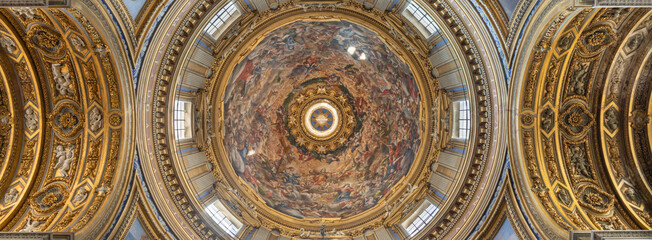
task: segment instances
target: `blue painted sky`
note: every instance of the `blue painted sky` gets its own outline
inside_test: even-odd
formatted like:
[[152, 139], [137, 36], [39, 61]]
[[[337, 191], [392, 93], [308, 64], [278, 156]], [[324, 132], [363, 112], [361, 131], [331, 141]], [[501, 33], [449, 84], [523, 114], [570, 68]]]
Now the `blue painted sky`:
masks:
[[128, 234], [125, 239], [126, 240], [136, 240], [149, 239], [138, 218], [136, 218], [133, 224], [130, 229]]
[[512, 15], [519, 1], [520, 0], [499, 0], [499, 1], [503, 7], [503, 8], [505, 11], [508, 18], [511, 18]]
[[499, 231], [496, 235], [494, 239], [495, 240], [518, 240], [518, 238], [515, 233], [509, 221], [506, 219], [503, 223]]
[[123, 0], [123, 1], [131, 15], [134, 20], [143, 6], [145, 4], [146, 0]]

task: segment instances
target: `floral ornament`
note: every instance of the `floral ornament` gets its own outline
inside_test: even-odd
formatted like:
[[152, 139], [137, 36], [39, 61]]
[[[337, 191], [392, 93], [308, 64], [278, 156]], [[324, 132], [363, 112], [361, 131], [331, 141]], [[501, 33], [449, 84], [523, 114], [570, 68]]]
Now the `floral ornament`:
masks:
[[81, 129], [83, 125], [84, 117], [74, 105], [70, 103], [64, 103], [55, 109], [55, 110], [51, 119], [50, 123], [55, 131], [64, 137], [71, 137], [75, 135]]
[[70, 112], [66, 112], [66, 113], [61, 114], [57, 120], [59, 120], [57, 122], [65, 129], [70, 129], [79, 123], [79, 118], [71, 113]]
[[36, 48], [41, 50], [46, 53], [52, 55], [58, 55], [62, 54], [65, 47], [61, 34], [47, 27], [43, 26], [34, 26], [28, 33], [28, 40], [29, 38], [28, 44]]
[[63, 185], [57, 184], [53, 184], [38, 192], [34, 194], [34, 197], [30, 198], [29, 201], [32, 208], [36, 213], [41, 214], [46, 214], [55, 211], [62, 206], [63, 206], [68, 195], [68, 193]]
[[594, 53], [601, 50], [614, 43], [615, 35], [609, 26], [600, 26], [590, 31], [586, 31], [581, 37], [581, 44], [580, 44], [582, 52], [588, 54]]
[[566, 132], [573, 136], [577, 136], [582, 135], [593, 125], [594, 121], [593, 115], [581, 104], [574, 104], [569, 107], [566, 110], [561, 116], [561, 123], [562, 128], [566, 130]]
[[610, 211], [614, 206], [614, 201], [615, 201], [613, 196], [599, 189], [593, 185], [584, 185], [579, 188], [578, 194], [579, 193], [578, 197], [580, 205], [587, 209], [597, 213], [606, 213]]

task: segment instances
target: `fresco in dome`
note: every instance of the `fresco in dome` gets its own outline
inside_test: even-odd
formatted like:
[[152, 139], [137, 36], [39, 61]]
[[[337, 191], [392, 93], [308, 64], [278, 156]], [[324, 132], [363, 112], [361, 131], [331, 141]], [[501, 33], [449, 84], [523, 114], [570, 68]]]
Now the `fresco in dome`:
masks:
[[[408, 173], [420, 146], [419, 119], [420, 94], [415, 80], [407, 64], [394, 53], [378, 35], [362, 26], [346, 21], [297, 21], [272, 31], [235, 67], [226, 87], [224, 98], [224, 145], [229, 159], [236, 173], [250, 185], [271, 208], [297, 218], [344, 218], [356, 215], [376, 205], [395, 183]], [[288, 131], [288, 100], [313, 84], [318, 84], [346, 90], [347, 100], [354, 110], [356, 127], [343, 147], [323, 153], [311, 152], [297, 144]]]

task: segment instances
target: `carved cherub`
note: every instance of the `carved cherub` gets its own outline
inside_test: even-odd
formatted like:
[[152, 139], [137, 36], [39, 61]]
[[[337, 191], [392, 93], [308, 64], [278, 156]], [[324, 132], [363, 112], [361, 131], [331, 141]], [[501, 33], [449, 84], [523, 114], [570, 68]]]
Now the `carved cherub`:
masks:
[[74, 197], [72, 201], [73, 203], [77, 203], [82, 202], [88, 197], [88, 190], [82, 187], [81, 189], [80, 187], [78, 191], [77, 189], [77, 193]]
[[18, 232], [31, 232], [40, 231], [40, 227], [41, 223], [37, 220], [32, 221], [31, 218], [28, 218], [25, 226]]
[[0, 45], [1, 45], [5, 48], [8, 53], [12, 53], [17, 49], [14, 41], [10, 37], [6, 36], [1, 38], [0, 39]]
[[63, 146], [59, 145], [54, 149], [55, 157], [57, 158], [57, 162], [54, 168], [55, 168], [56, 171], [58, 169], [60, 174], [64, 177], [68, 177], [69, 175], [67, 171], [69, 170], [71, 162], [74, 160], [74, 146], [69, 146], [69, 150], [66, 150]]
[[4, 197], [4, 202], [5, 204], [9, 204], [14, 202], [17, 200], [19, 193], [17, 189], [15, 188], [11, 188], [6, 194]]
[[28, 129], [32, 131], [36, 130], [38, 126], [37, 117], [37, 116], [33, 109], [29, 108], [26, 110], [25, 111], [25, 123]]
[[575, 171], [576, 175], [578, 173], [588, 177], [592, 176], [591, 175], [588, 168], [588, 163], [585, 155], [581, 148], [577, 146], [574, 146], [576, 147], [571, 148], [570, 157], [569, 155], [572, 164], [573, 164]]
[[62, 95], [72, 94], [72, 91], [71, 86], [72, 82], [70, 78], [70, 73], [68, 72], [62, 72], [63, 65], [58, 63], [54, 63], [56, 64], [52, 64], [52, 71], [54, 80], [56, 84], [56, 88], [61, 96]]
[[633, 188], [629, 188], [625, 191], [625, 195], [627, 199], [631, 202], [638, 204], [639, 200], [638, 195], [637, 197], [635, 190]]
[[96, 131], [101, 128], [102, 124], [102, 116], [100, 110], [97, 108], [95, 108], [90, 112], [89, 117], [89, 127], [91, 131]]
[[591, 63], [579, 63], [576, 68], [573, 69], [573, 73], [570, 81], [570, 85], [575, 93], [581, 95], [585, 94], [585, 86], [587, 82], [587, 80], [589, 76], [589, 64]]
[[618, 127], [618, 121], [616, 113], [616, 111], [612, 109], [609, 109], [605, 114], [605, 124], [609, 129], [614, 130]]
[[549, 131], [554, 127], [554, 112], [548, 108], [541, 113], [542, 122], [541, 120], [541, 125], [544, 130]]
[[302, 238], [308, 238], [310, 237], [312, 233], [310, 231], [306, 231], [304, 230], [306, 229], [302, 228], [299, 230], [301, 231], [300, 236]]
[[74, 37], [70, 38], [71, 43], [75, 48], [78, 52], [82, 52], [86, 46], [85, 42], [78, 37], [76, 36], [72, 36]]

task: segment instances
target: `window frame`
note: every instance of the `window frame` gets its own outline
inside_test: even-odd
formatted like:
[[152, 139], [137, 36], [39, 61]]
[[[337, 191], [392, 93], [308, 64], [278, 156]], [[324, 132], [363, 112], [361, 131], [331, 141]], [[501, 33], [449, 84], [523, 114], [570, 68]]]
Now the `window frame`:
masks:
[[173, 128], [176, 141], [188, 140], [193, 138], [192, 124], [193, 114], [193, 105], [192, 101], [177, 98], [174, 103], [173, 116]]
[[230, 1], [215, 14], [208, 23], [204, 29], [204, 33], [212, 38], [217, 40], [217, 37], [223, 32], [224, 28], [228, 26], [233, 20], [241, 15], [241, 11], [235, 3], [235, 1]]
[[[438, 25], [432, 17], [418, 4], [413, 1], [408, 1], [402, 11], [402, 15], [408, 19], [415, 27], [417, 27], [427, 40], [435, 35], [435, 34], [440, 32]], [[420, 25], [420, 29], [416, 24]]]
[[426, 197], [419, 206], [404, 222], [400, 224], [401, 228], [409, 239], [413, 238], [425, 229], [427, 225], [431, 223], [436, 215], [439, 211], [440, 207], [436, 205], [433, 201]]
[[[240, 230], [244, 228], [244, 224], [243, 224], [232, 216], [229, 212], [225, 210], [223, 204], [218, 200], [217, 200], [204, 208], [204, 210], [215, 223], [219, 227], [230, 236], [234, 238], [237, 236]], [[233, 221], [237, 221], [237, 224], [241, 226], [237, 227], [235, 223], [234, 225]]]

